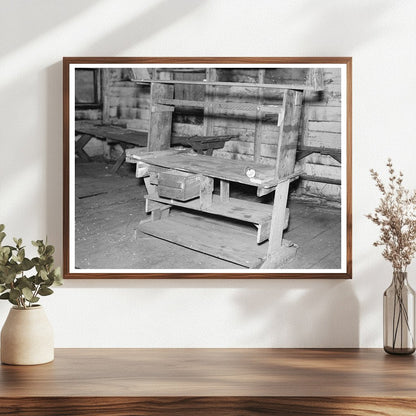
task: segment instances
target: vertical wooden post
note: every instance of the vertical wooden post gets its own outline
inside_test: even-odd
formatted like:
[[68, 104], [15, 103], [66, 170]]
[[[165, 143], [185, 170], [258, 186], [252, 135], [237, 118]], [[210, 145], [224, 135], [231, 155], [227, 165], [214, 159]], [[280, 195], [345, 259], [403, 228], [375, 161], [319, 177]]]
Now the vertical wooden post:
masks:
[[270, 233], [269, 238], [268, 257], [273, 257], [281, 249], [283, 232], [285, 223], [285, 216], [288, 194], [290, 180], [287, 180], [278, 184], [275, 191], [274, 203], [272, 213], [272, 219]]
[[[204, 136], [213, 136], [213, 117], [212, 119], [213, 112], [213, 108], [212, 104], [210, 104], [204, 108]], [[205, 101], [209, 103], [213, 102], [215, 97], [215, 86], [207, 85], [205, 88]], [[217, 81], [217, 73], [215, 68], [207, 68], [206, 73], [206, 81]]]
[[[299, 128], [301, 116], [301, 108], [303, 96], [303, 92], [296, 90], [286, 90], [284, 94], [283, 103], [283, 118], [280, 124], [280, 128], [275, 173], [275, 179], [282, 179], [293, 173], [296, 160], [296, 151], [299, 134]], [[295, 256], [296, 252], [296, 246], [288, 247], [283, 245], [283, 231], [285, 227], [286, 219], [286, 210], [290, 180], [286, 179], [281, 182], [276, 186], [270, 231], [267, 258], [263, 268], [273, 268]]]
[[109, 124], [110, 122], [110, 104], [109, 100], [110, 80], [110, 69], [106, 68], [102, 68], [101, 71], [102, 86], [101, 90], [102, 98], [102, 120], [103, 124]]
[[[262, 121], [263, 113], [259, 108], [256, 112], [256, 119], [254, 135], [254, 162], [260, 162], [261, 157]], [[265, 76], [265, 69], [259, 69], [258, 74], [258, 83], [263, 85]], [[263, 88], [259, 88], [258, 95], [258, 102], [259, 106], [263, 104], [264, 100], [264, 92]]]
[[[158, 101], [163, 98], [168, 99], [172, 99], [174, 94], [174, 86], [172, 85], [151, 83], [151, 94], [149, 130], [148, 136], [147, 151], [154, 151], [170, 149], [172, 124], [172, 111], [163, 111], [163, 107], [157, 105]], [[161, 73], [161, 79], [172, 79], [171, 73]]]
[[221, 180], [220, 181], [220, 198], [221, 202], [229, 202], [230, 186], [230, 185], [229, 181]]
[[214, 185], [214, 181], [213, 178], [205, 176], [201, 176], [200, 198], [200, 208], [203, 210], [209, 208], [212, 204], [212, 197]]
[[301, 114], [303, 94], [301, 91], [295, 90], [285, 90], [283, 101], [283, 119], [280, 125], [279, 137], [276, 162], [275, 175], [277, 179], [283, 178], [293, 173], [296, 160], [296, 151], [298, 142]]
[[315, 91], [319, 91], [324, 89], [324, 79], [323, 68], [311, 68], [309, 71], [307, 84], [312, 86], [315, 90]]

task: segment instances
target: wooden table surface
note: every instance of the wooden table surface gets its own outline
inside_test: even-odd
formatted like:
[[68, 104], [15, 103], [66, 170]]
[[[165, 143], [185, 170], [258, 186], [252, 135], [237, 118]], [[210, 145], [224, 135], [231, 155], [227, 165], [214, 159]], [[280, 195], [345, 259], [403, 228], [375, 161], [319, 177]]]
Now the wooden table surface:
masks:
[[391, 356], [378, 349], [57, 349], [54, 362], [39, 366], [15, 366], [1, 365], [0, 370], [0, 414], [39, 415], [216, 415], [369, 415], [416, 415], [416, 364], [414, 356]]

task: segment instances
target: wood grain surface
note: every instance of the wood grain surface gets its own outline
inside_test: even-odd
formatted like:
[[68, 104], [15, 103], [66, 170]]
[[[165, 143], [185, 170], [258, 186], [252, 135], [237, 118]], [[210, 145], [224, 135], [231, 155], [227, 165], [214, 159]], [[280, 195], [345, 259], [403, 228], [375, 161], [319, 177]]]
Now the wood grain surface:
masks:
[[397, 357], [388, 355], [378, 349], [134, 349], [57, 349], [55, 362], [39, 366], [0, 366], [0, 414], [39, 415], [211, 415], [356, 415], [416, 415], [416, 366], [414, 356]]

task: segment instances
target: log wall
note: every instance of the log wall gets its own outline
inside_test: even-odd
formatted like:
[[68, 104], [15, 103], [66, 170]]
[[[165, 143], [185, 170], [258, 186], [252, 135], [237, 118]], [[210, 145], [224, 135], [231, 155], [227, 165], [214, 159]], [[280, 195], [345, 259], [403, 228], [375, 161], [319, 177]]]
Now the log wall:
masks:
[[[274, 166], [276, 155], [279, 131], [276, 114], [262, 114], [260, 122], [258, 111], [232, 110], [210, 111], [208, 115], [213, 133], [217, 135], [231, 134], [240, 136], [226, 143], [224, 148], [215, 151], [213, 155], [227, 159], [253, 160], [254, 156], [262, 163]], [[300, 143], [305, 145], [341, 149], [341, 74], [339, 69], [324, 69], [324, 92], [306, 92]], [[132, 129], [148, 131], [150, 112], [150, 86], [131, 83], [132, 71], [127, 69], [105, 69], [109, 72], [106, 92], [108, 103], [105, 110], [110, 123]], [[281, 105], [283, 95], [282, 90], [258, 89], [235, 86], [229, 87], [218, 86], [208, 89], [204, 86], [175, 85], [175, 98], [179, 99], [200, 101], [207, 100], [234, 103], [257, 103]], [[266, 69], [261, 75], [258, 69], [217, 69], [216, 74], [217, 81], [236, 82], [295, 83], [305, 83], [310, 73], [305, 69]], [[180, 135], [204, 135], [204, 109], [192, 108], [176, 108], [173, 117], [172, 133]], [[297, 162], [307, 175], [340, 180], [340, 163], [331, 157], [314, 153]], [[340, 201], [340, 186], [326, 183], [302, 180], [298, 189], [299, 194], [317, 196], [336, 201]], [[172, 71], [173, 80], [203, 80], [207, 75], [199, 70], [194, 73]], [[80, 111], [76, 113], [78, 118], [98, 119], [101, 115], [92, 111], [88, 113]], [[261, 137], [261, 143], [256, 147], [256, 136]], [[148, 76], [159, 76], [154, 71]]]
[[[307, 93], [305, 99], [305, 107], [303, 128], [302, 135], [302, 141], [305, 145], [341, 149], [341, 71], [338, 69], [328, 69], [324, 69], [324, 83], [325, 87], [323, 94], [319, 94], [311, 92]], [[315, 176], [339, 180], [341, 179], [341, 167], [340, 163], [330, 156], [326, 156], [318, 154], [312, 154], [299, 162], [307, 175]], [[330, 200], [341, 201], [341, 189], [340, 185], [308, 181], [303, 180], [300, 184], [299, 193], [303, 194], [320, 196]]]

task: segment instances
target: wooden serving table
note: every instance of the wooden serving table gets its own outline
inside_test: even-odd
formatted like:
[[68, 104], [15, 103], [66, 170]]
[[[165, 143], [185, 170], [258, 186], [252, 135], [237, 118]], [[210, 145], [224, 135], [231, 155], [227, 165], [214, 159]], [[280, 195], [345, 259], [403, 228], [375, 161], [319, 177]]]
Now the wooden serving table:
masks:
[[349, 415], [416, 415], [416, 365], [414, 356], [390, 356], [378, 349], [57, 349], [55, 361], [41, 366], [0, 366], [0, 415], [64, 415], [156, 415], [161, 416], [236, 415], [240, 416], [257, 415]]

